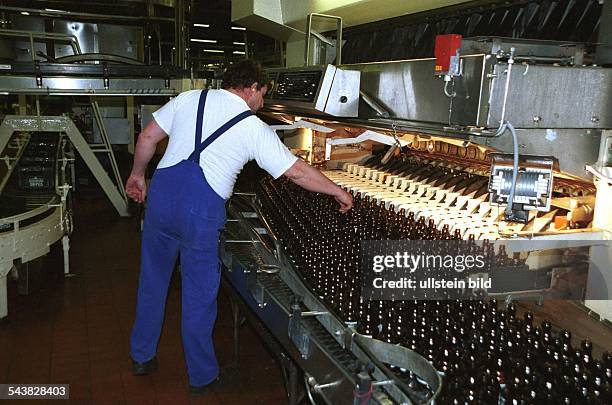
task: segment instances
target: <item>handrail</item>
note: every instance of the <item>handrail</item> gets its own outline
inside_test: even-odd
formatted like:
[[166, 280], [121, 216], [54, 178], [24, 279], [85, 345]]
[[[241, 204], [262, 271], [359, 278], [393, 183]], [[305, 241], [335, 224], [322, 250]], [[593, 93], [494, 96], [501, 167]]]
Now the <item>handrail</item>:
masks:
[[44, 203], [39, 206], [24, 212], [10, 216], [2, 218], [0, 218], [0, 224], [13, 224], [36, 216], [44, 213], [49, 210], [57, 208], [55, 204], [59, 201], [58, 195], [53, 195], [55, 196], [50, 196], [48, 202]]
[[75, 55], [82, 54], [82, 51], [77, 37], [71, 34], [53, 33], [34, 31], [4, 29], [0, 29], [0, 36], [17, 37], [24, 37], [29, 38], [31, 49], [32, 60], [35, 60], [34, 43], [36, 39], [45, 39], [65, 41], [69, 42]]

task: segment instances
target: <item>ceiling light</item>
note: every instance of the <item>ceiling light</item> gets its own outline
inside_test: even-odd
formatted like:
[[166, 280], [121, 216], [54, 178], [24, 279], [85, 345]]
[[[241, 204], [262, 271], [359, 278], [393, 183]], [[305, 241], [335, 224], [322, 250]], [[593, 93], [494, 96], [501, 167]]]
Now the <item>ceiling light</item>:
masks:
[[202, 39], [192, 38], [189, 40], [193, 42], [211, 43], [217, 43], [217, 40]]
[[245, 46], [245, 43], [243, 42], [233, 42], [234, 46], [235, 45]]
[[245, 52], [241, 51], [233, 51], [233, 54], [241, 55], [245, 55]]
[[22, 11], [21, 13], [20, 11], [20, 14], [28, 16], [26, 15], [30, 15], [30, 13], [26, 11]]
[[233, 26], [232, 25], [231, 29], [234, 30], [246, 31], [246, 28], [243, 27]]
[[62, 12], [62, 10], [54, 9], [50, 8], [46, 8], [43, 10], [51, 12]]
[[205, 49], [204, 49], [203, 52], [216, 53], [224, 53], [224, 51], [222, 50]]
[[193, 26], [195, 27], [208, 28], [211, 26], [208, 24], [194, 23]]

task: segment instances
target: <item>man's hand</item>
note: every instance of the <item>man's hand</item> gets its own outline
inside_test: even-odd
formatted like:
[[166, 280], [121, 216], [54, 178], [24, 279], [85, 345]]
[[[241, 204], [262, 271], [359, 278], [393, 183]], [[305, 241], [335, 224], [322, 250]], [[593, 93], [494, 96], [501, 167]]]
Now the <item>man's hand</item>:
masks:
[[125, 190], [127, 195], [138, 203], [144, 203], [147, 192], [147, 188], [144, 176], [148, 164], [155, 152], [157, 143], [168, 136], [153, 118], [145, 129], [140, 134], [136, 146], [134, 157], [134, 162], [130, 176], [126, 183]]
[[143, 175], [139, 175], [131, 174], [126, 183], [125, 190], [127, 195], [135, 201], [139, 203], [144, 203], [146, 196], [147, 189], [146, 182]]
[[342, 188], [340, 188], [340, 192], [336, 195], [334, 196], [336, 201], [340, 204], [340, 209], [338, 210], [342, 213], [345, 213], [353, 207], [353, 196]]
[[316, 168], [311, 166], [299, 158], [284, 174], [288, 178], [297, 185], [309, 191], [318, 192], [333, 196], [340, 205], [339, 212], [345, 213], [353, 207], [353, 196], [345, 190], [334, 183]]

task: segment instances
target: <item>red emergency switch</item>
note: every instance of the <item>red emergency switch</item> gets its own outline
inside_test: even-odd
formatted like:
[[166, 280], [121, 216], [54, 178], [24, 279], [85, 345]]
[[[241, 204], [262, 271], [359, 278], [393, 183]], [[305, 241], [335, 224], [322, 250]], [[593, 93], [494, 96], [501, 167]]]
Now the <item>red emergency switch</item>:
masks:
[[455, 56], [457, 51], [461, 46], [462, 35], [456, 34], [446, 34], [444, 35], [437, 35], [435, 41], [435, 52], [434, 52], [436, 60], [435, 67], [435, 74], [448, 74], [451, 67], [451, 58]]

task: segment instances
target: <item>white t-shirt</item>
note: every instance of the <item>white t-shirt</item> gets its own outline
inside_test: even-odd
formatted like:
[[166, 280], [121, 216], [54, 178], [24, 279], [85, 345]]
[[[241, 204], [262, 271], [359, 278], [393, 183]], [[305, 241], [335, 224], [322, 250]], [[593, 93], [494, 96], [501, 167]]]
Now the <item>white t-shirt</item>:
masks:
[[[201, 153], [200, 163], [207, 181], [215, 192], [225, 200], [231, 196], [237, 175], [248, 161], [255, 159], [258, 165], [276, 179], [294, 164], [297, 159], [280, 140], [275, 132], [255, 115], [243, 119], [227, 131], [212, 143]], [[169, 136], [169, 142], [165, 153], [157, 168], [170, 167], [188, 158], [195, 148], [195, 128], [200, 89], [181, 93], [158, 110], [152, 114], [156, 122]], [[245, 101], [238, 96], [226, 90], [208, 90], [203, 119], [202, 141], [229, 120], [249, 108]]]

